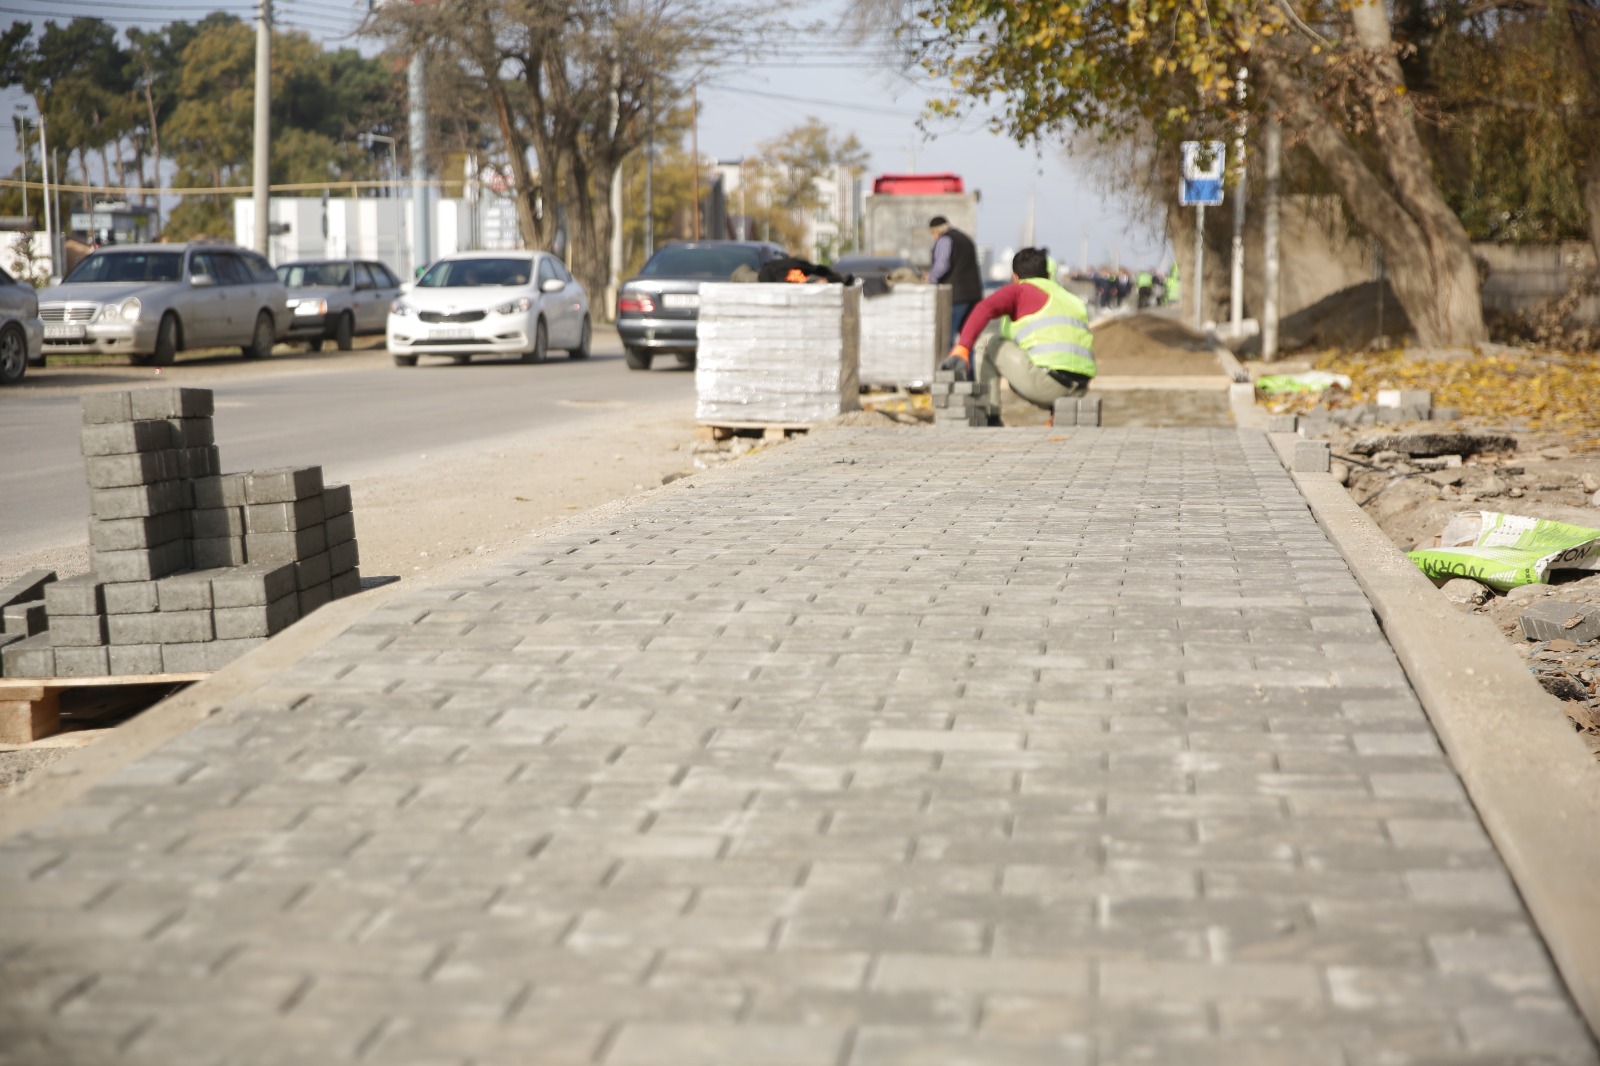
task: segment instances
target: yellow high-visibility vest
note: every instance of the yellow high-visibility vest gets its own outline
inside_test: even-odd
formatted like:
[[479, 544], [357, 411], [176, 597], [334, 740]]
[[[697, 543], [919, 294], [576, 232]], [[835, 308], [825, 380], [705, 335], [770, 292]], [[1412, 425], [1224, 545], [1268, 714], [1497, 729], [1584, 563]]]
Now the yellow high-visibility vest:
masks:
[[1022, 283], [1034, 286], [1047, 296], [1047, 302], [1040, 310], [1016, 320], [1006, 320], [1001, 327], [1002, 336], [1017, 343], [1035, 365], [1048, 370], [1060, 370], [1092, 377], [1097, 373], [1093, 352], [1093, 335], [1088, 326], [1088, 309], [1080, 298], [1048, 279], [1025, 278]]

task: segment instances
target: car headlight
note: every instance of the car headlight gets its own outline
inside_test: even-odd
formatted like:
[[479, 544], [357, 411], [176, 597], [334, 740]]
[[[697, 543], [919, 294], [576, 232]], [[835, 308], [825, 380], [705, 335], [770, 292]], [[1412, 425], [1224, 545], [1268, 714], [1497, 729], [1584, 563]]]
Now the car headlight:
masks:
[[415, 313], [413, 308], [401, 300], [394, 300], [390, 306], [390, 313], [394, 315], [403, 317], [411, 315]]
[[529, 311], [532, 306], [532, 300], [526, 296], [509, 302], [494, 308], [493, 313], [505, 315]]
[[122, 320], [131, 323], [135, 323], [139, 320], [142, 308], [141, 302], [136, 298], [129, 298], [121, 303], [119, 309]]
[[326, 314], [326, 300], [303, 299], [293, 304], [294, 314], [299, 315], [313, 315]]
[[106, 322], [117, 322], [120, 318], [118, 305], [114, 304], [109, 304], [102, 307], [98, 315], [98, 320]]

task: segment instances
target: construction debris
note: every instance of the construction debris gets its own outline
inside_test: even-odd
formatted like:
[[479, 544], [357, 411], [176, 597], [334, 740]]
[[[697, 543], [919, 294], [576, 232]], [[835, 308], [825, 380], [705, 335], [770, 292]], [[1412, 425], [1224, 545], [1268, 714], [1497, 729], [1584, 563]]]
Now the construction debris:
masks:
[[[1378, 434], [1359, 438], [1347, 445], [1349, 450], [1354, 455], [1368, 456], [1387, 451], [1413, 457], [1427, 457], [1453, 455], [1466, 456], [1488, 453], [1513, 452], [1517, 447], [1517, 440], [1511, 434], [1483, 432], [1416, 431], [1412, 432]], [[1302, 431], [1306, 420], [1302, 418]]]
[[1519, 617], [1519, 624], [1526, 639], [1538, 641], [1564, 640], [1576, 643], [1584, 643], [1600, 639], [1600, 608], [1554, 599], [1546, 599], [1527, 608]]

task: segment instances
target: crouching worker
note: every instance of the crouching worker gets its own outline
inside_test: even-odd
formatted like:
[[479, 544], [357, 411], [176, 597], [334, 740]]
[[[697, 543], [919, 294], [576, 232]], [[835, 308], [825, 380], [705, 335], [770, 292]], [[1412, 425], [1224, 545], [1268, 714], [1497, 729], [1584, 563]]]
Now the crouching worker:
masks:
[[[998, 412], [999, 380], [1002, 376], [1022, 399], [1050, 411], [1057, 399], [1084, 395], [1096, 371], [1087, 307], [1082, 300], [1048, 278], [1047, 254], [1039, 248], [1026, 248], [1016, 253], [1012, 261], [1012, 284], [1002, 287], [977, 304], [940, 369], [956, 371], [959, 380], [976, 378], [978, 395], [989, 399], [992, 424]], [[973, 349], [989, 321], [1002, 318], [1000, 331], [974, 360]]]

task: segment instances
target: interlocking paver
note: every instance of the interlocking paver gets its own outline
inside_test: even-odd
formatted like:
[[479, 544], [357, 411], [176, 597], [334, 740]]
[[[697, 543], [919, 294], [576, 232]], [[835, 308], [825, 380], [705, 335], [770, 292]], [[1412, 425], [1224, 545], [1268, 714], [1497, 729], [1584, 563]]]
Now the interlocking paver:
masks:
[[883, 1064], [1250, 1064], [1600, 1063], [1531, 923], [1360, 591], [1261, 436], [1229, 432], [1078, 429], [1055, 441], [1042, 432], [836, 432], [718, 472], [465, 577], [398, 596], [304, 660], [0, 849], [0, 1063], [475, 1063], [868, 1066]]

